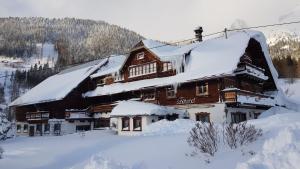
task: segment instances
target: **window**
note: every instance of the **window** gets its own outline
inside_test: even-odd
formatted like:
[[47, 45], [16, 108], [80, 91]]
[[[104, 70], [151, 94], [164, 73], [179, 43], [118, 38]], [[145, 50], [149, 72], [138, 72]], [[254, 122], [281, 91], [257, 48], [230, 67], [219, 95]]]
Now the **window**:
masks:
[[86, 131], [90, 130], [90, 125], [77, 125], [76, 128], [76, 132], [81, 131]]
[[200, 96], [199, 95], [201, 96], [206, 95], [208, 95], [208, 83], [203, 83], [205, 84], [200, 84], [196, 86], [196, 95]]
[[155, 100], [155, 91], [151, 92], [143, 93], [143, 99], [146, 100]]
[[57, 123], [55, 124], [54, 125], [54, 134], [56, 135], [60, 135], [61, 129], [61, 124]]
[[23, 128], [23, 132], [26, 133], [28, 132], [28, 125], [26, 124], [24, 124]]
[[136, 54], [136, 58], [137, 60], [144, 59], [144, 52], [141, 52]]
[[138, 75], [142, 75], [143, 74], [142, 71], [142, 66], [139, 66], [138, 69]]
[[170, 62], [166, 62], [164, 63], [163, 64], [163, 71], [168, 71], [173, 69], [172, 64]]
[[140, 65], [129, 67], [129, 77], [132, 77], [145, 75], [153, 73], [156, 73], [157, 71], [157, 64], [155, 63], [147, 63], [149, 64]]
[[127, 117], [123, 117], [122, 120], [122, 130], [125, 131], [129, 131], [130, 129], [130, 119]]
[[254, 119], [258, 119], [258, 118], [261, 113], [254, 113]]
[[209, 113], [203, 112], [199, 113], [196, 113], [196, 121], [206, 122], [209, 123], [210, 121]]
[[133, 120], [133, 130], [136, 131], [142, 131], [142, 118], [140, 117], [134, 117]]
[[232, 123], [237, 123], [241, 122], [246, 121], [246, 114], [245, 113], [237, 112], [235, 113], [231, 113], [231, 117]]
[[149, 72], [149, 64], [145, 65], [144, 65], [146, 69], [144, 72], [146, 74], [150, 73]]
[[42, 124], [37, 124], [36, 127], [36, 133], [42, 135]]
[[103, 85], [105, 84], [104, 79], [100, 78], [102, 79], [98, 79], [97, 82], [97, 84], [98, 86]]
[[129, 77], [132, 77], [133, 75], [133, 68], [130, 68], [129, 71]]
[[21, 125], [17, 125], [17, 132], [20, 133], [21, 131]]
[[44, 127], [44, 133], [50, 133], [50, 124], [45, 124]]
[[176, 97], [176, 93], [174, 87], [172, 86], [167, 88], [166, 89], [166, 94], [167, 98], [175, 98]]
[[124, 80], [124, 75], [122, 74], [116, 74], [114, 77], [114, 81], [116, 81], [116, 82]]

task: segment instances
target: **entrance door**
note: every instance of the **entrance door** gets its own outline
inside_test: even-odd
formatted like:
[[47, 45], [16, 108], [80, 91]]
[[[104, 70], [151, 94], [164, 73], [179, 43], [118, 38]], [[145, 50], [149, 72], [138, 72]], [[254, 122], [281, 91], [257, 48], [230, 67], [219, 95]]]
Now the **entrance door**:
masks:
[[34, 136], [34, 126], [30, 126], [29, 129], [29, 136], [32, 136], [30, 137]]

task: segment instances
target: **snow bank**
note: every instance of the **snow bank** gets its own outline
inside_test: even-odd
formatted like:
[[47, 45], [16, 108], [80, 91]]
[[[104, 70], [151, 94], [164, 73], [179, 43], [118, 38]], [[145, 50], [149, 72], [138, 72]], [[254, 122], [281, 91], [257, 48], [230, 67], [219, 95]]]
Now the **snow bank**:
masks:
[[185, 112], [184, 111], [170, 107], [157, 105], [157, 104], [141, 102], [137, 101], [127, 100], [129, 101], [123, 101], [119, 102], [117, 106], [113, 108], [113, 109], [110, 115], [113, 116], [125, 116], [144, 115], [164, 115], [177, 113], [178, 114], [182, 114]]
[[106, 157], [101, 153], [94, 155], [87, 161], [84, 164], [75, 166], [70, 169], [148, 169], [142, 162], [129, 166], [116, 161], [116, 160], [111, 159]]
[[151, 124], [144, 129], [142, 133], [138, 134], [143, 136], [164, 135], [168, 135], [184, 133], [189, 133], [189, 132], [195, 125], [195, 121], [187, 119], [178, 119], [174, 121], [169, 121], [164, 119], [157, 122]]
[[292, 110], [287, 109], [282, 107], [274, 106], [276, 107], [273, 107], [262, 113], [259, 117], [259, 119], [261, 118], [265, 118], [273, 115], [285, 113], [299, 113]]
[[237, 165], [237, 169], [298, 169], [300, 160], [300, 137], [299, 133], [300, 125], [299, 123], [293, 127], [288, 127], [281, 129], [275, 137], [267, 139], [263, 145], [261, 153], [260, 152], [252, 158], [245, 162]]

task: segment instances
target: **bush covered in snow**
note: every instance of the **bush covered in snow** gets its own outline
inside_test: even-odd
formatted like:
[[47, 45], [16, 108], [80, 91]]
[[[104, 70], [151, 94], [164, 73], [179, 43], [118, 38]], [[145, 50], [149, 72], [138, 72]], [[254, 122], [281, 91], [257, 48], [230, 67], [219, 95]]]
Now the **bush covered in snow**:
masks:
[[246, 121], [241, 123], [235, 124], [228, 124], [224, 125], [223, 132], [224, 142], [232, 149], [239, 147], [237, 146], [242, 146], [255, 141], [258, 137], [262, 135], [262, 130], [260, 129], [256, 129], [254, 125], [247, 125], [247, 123]]
[[215, 152], [217, 152], [218, 148], [219, 140], [219, 132], [217, 126], [212, 123], [196, 123], [195, 127], [190, 131], [190, 135], [187, 142], [188, 142], [189, 145], [195, 148], [194, 154], [200, 151], [202, 153], [206, 153], [212, 156], [214, 156]]
[[217, 125], [213, 123], [196, 123], [194, 127], [191, 129], [190, 134], [187, 141], [190, 146], [194, 148], [193, 154], [198, 154], [198, 152], [211, 155], [212, 157], [218, 151], [220, 140], [222, 139], [224, 144], [229, 146], [232, 150], [240, 146], [246, 145], [255, 141], [258, 137], [262, 136], [262, 129], [257, 129], [254, 125], [248, 124], [244, 122], [236, 124], [224, 124], [222, 129], [221, 125]]

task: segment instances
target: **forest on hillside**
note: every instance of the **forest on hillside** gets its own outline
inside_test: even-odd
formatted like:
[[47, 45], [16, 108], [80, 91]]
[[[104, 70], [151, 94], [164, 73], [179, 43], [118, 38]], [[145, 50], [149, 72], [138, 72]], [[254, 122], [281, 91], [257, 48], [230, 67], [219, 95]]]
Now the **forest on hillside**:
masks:
[[38, 17], [24, 18], [26, 17], [9, 17], [7, 18], [0, 18], [0, 55], [11, 57], [19, 57], [23, 58], [30, 57], [34, 54], [35, 48], [37, 43], [44, 43], [46, 42], [54, 44], [58, 52], [59, 58], [58, 56], [57, 66], [62, 66], [89, 61], [98, 58], [107, 57], [108, 55], [127, 52], [130, 48], [143, 38], [143, 37], [134, 32], [118, 26], [109, 24], [103, 21], [98, 21], [78, 19], [73, 18], [53, 19]]
[[281, 78], [300, 78], [300, 42], [298, 37], [294, 37], [286, 36], [286, 37], [279, 40], [275, 43], [269, 45], [269, 49], [272, 59], [273, 63], [279, 74], [280, 79]]

